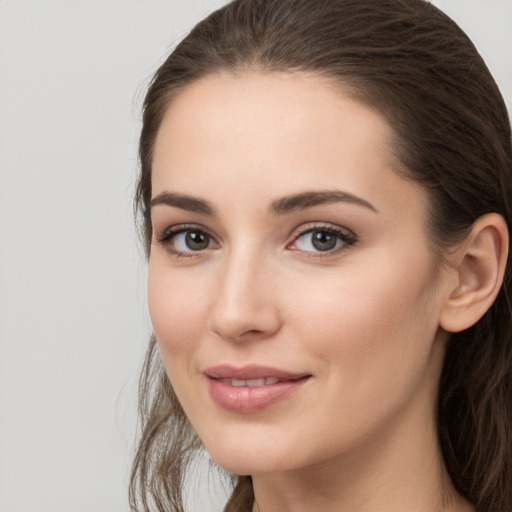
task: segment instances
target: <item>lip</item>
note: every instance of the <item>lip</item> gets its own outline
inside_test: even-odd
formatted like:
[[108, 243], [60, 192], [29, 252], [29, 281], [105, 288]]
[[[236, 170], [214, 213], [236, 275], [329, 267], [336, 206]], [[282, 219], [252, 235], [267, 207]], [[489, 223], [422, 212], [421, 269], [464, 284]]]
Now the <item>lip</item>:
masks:
[[[209, 393], [213, 401], [221, 407], [232, 412], [245, 413], [255, 412], [268, 407], [298, 391], [311, 378], [311, 374], [292, 372], [267, 366], [251, 365], [236, 367], [229, 365], [218, 365], [207, 369], [203, 372], [207, 380]], [[233, 379], [238, 381], [262, 379], [279, 380], [270, 384], [251, 386], [238, 383], [236, 387], [227, 382]]]

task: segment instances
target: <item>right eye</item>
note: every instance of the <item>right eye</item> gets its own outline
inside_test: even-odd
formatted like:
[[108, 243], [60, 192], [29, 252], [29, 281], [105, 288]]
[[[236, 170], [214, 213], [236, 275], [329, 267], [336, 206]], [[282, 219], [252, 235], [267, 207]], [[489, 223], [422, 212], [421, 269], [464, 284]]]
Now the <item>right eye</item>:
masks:
[[190, 228], [177, 227], [168, 229], [157, 241], [168, 249], [173, 254], [186, 256], [209, 249], [216, 248], [217, 244], [209, 234], [203, 230], [196, 228], [188, 227]]

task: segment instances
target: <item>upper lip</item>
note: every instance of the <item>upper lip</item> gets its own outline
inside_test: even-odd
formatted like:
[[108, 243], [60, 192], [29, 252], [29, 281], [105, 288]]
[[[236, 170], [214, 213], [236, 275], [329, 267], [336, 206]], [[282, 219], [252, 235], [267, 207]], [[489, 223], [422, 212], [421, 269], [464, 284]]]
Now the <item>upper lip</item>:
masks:
[[223, 364], [207, 368], [204, 372], [204, 374], [213, 379], [232, 379], [247, 380], [274, 377], [283, 380], [295, 380], [310, 376], [308, 373], [294, 372], [266, 366], [254, 365], [248, 365], [237, 367], [227, 364]]

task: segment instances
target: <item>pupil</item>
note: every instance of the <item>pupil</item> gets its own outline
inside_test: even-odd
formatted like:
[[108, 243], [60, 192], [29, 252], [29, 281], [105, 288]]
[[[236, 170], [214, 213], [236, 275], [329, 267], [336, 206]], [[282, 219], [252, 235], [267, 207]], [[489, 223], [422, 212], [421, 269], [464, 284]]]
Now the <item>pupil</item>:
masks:
[[208, 247], [210, 238], [208, 234], [197, 232], [191, 231], [187, 232], [185, 241], [188, 248], [195, 251], [200, 250], [206, 249]]
[[312, 243], [315, 248], [320, 251], [327, 251], [335, 248], [337, 240], [336, 236], [324, 231], [314, 231], [312, 235]]

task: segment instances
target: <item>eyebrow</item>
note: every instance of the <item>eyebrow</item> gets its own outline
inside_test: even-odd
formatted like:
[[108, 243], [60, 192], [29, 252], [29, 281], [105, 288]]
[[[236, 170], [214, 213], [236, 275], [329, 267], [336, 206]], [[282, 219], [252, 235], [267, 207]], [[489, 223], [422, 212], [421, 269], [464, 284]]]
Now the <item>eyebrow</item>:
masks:
[[153, 206], [161, 205], [165, 205], [182, 209], [188, 211], [210, 216], [215, 216], [215, 210], [212, 205], [208, 201], [198, 198], [192, 196], [169, 192], [163, 192], [151, 199], [147, 211], [148, 213]]
[[[270, 215], [284, 215], [298, 210], [305, 209], [320, 205], [341, 202], [349, 203], [364, 207], [378, 214], [378, 210], [369, 202], [351, 193], [339, 190], [330, 190], [328, 191], [308, 191], [279, 198], [275, 200], [270, 204], [269, 211]], [[153, 207], [160, 205], [165, 205], [209, 216], [215, 216], [216, 212], [211, 203], [203, 199], [183, 194], [168, 192], [163, 192], [152, 198], [146, 211], [147, 214]]]
[[310, 208], [319, 205], [340, 202], [345, 202], [364, 207], [378, 214], [378, 210], [369, 202], [351, 193], [339, 190], [329, 190], [327, 191], [309, 191], [284, 197], [273, 201], [270, 206], [269, 212], [274, 215], [283, 215], [297, 210]]

